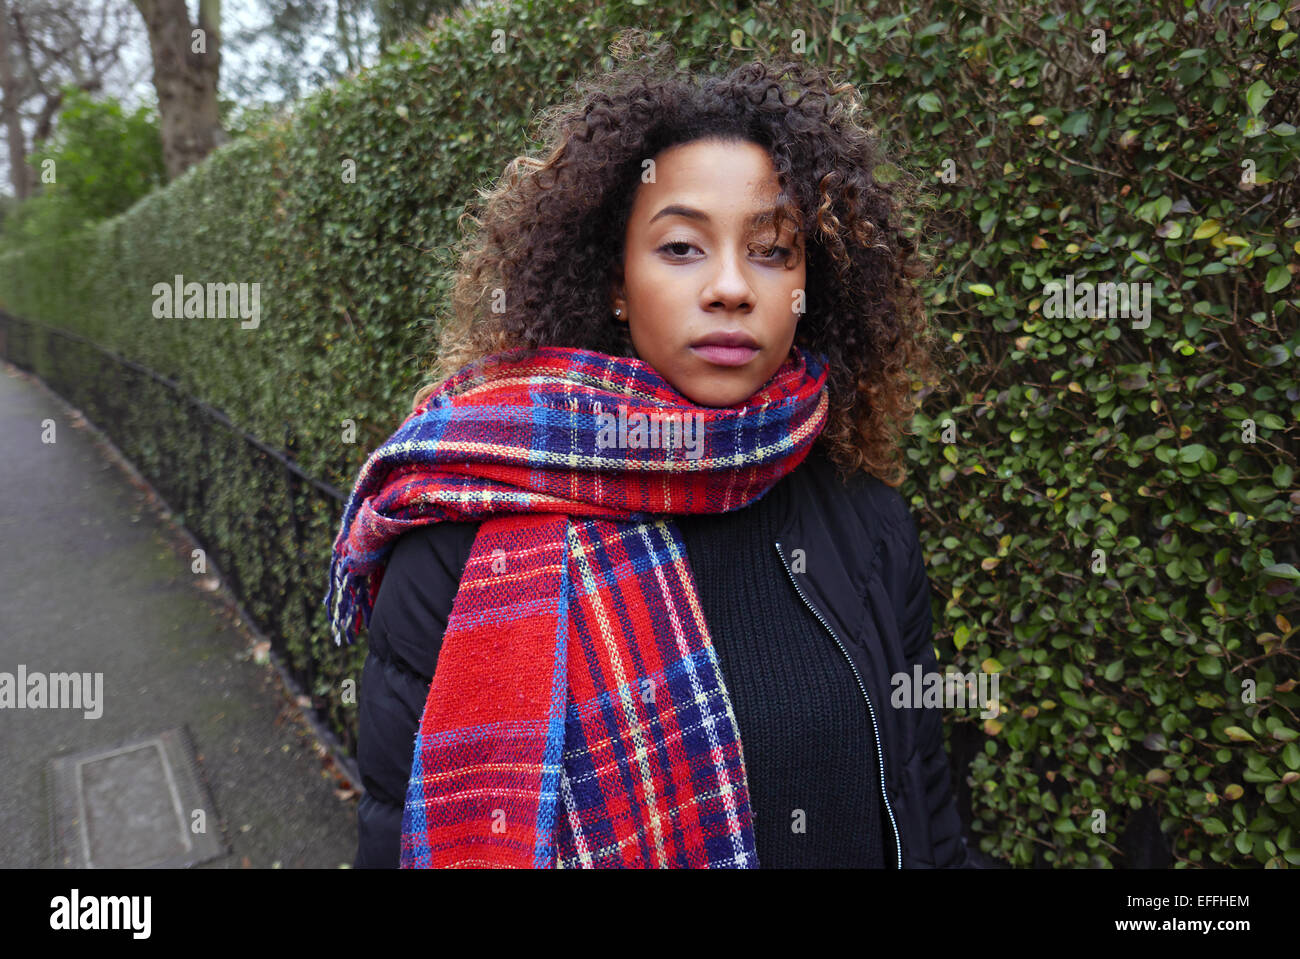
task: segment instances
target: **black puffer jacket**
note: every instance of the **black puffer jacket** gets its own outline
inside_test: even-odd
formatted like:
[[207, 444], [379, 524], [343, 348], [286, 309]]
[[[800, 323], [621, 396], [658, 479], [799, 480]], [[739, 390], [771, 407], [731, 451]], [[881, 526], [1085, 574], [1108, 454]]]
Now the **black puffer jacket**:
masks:
[[[788, 477], [791, 507], [773, 544], [795, 593], [851, 663], [878, 739], [885, 795], [887, 863], [888, 867], [974, 867], [955, 807], [939, 709], [891, 707], [891, 677], [901, 673], [911, 678], [914, 663], [927, 673], [936, 669], [931, 637], [930, 588], [913, 519], [899, 492], [861, 472], [845, 483], [822, 453], [815, 451]], [[403, 807], [417, 729], [456, 591], [479, 525], [474, 522], [444, 522], [425, 525], [398, 539], [389, 560], [371, 619], [360, 703], [359, 764], [366, 793], [359, 804], [357, 867], [397, 867]], [[789, 584], [773, 583], [773, 589], [789, 594]]]

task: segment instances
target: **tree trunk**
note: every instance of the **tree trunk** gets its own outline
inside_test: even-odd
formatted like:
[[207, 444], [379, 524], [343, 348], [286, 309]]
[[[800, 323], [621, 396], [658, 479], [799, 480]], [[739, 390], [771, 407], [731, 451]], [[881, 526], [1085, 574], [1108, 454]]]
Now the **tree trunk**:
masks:
[[36, 177], [26, 161], [26, 142], [19, 112], [20, 97], [10, 60], [13, 40], [7, 0], [0, 0], [0, 95], [3, 99], [0, 105], [7, 141], [11, 181], [16, 199], [22, 201], [29, 197], [33, 191]]
[[[217, 98], [220, 61], [220, 0], [200, 0], [199, 22], [197, 27], [189, 22], [185, 0], [133, 0], [148, 29], [154, 69], [154, 83], [158, 98], [163, 157], [168, 179], [173, 180], [202, 159], [225, 139], [219, 120]], [[202, 31], [200, 38], [193, 35], [196, 29]]]
[[356, 69], [357, 65], [353, 49], [353, 43], [348, 31], [348, 26], [346, 14], [346, 6], [347, 0], [336, 0], [336, 29], [339, 40], [339, 44], [343, 51], [346, 61], [348, 73], [352, 74]]

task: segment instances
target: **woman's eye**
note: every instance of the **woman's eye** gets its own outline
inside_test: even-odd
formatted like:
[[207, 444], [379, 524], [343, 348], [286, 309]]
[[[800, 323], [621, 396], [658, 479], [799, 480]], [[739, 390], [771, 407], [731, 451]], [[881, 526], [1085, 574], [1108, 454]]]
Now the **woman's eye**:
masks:
[[[659, 252], [668, 251], [672, 248], [681, 247], [687, 250], [693, 248], [693, 245], [685, 241], [676, 241], [663, 244], [659, 248]], [[687, 255], [685, 251], [681, 253], [672, 253], [669, 255], [678, 256], [683, 256]]]

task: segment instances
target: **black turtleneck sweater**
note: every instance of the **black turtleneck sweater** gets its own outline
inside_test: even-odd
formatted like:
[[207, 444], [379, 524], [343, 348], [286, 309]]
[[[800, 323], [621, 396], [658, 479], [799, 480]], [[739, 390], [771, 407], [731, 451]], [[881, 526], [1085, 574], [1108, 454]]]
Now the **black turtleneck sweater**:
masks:
[[673, 516], [684, 541], [702, 606], [739, 727], [754, 818], [756, 852], [761, 868], [884, 867], [886, 843], [874, 733], [866, 704], [845, 654], [800, 598], [773, 544], [783, 516], [792, 507], [787, 476], [752, 505], [728, 513]]

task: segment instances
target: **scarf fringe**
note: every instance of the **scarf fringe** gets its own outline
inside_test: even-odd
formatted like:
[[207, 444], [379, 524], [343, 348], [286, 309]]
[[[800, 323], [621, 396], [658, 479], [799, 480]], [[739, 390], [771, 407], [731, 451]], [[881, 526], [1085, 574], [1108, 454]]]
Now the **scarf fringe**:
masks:
[[336, 646], [351, 645], [359, 631], [357, 623], [359, 618], [364, 618], [365, 626], [369, 626], [372, 608], [368, 596], [368, 577], [351, 577], [347, 572], [343, 561], [331, 563], [330, 586], [324, 604], [330, 615], [330, 625], [332, 637]]

